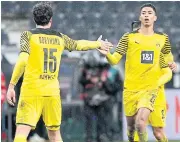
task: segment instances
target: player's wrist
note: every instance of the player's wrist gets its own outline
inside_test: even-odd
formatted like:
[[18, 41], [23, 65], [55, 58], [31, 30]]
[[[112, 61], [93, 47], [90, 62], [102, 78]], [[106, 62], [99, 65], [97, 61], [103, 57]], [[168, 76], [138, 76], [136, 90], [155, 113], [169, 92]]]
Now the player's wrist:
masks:
[[10, 83], [8, 88], [10, 89], [14, 89], [15, 85], [11, 83]]
[[106, 55], [107, 58], [111, 56], [110, 50]]
[[96, 41], [98, 46], [98, 49], [101, 49], [102, 48], [102, 44], [101, 41]]

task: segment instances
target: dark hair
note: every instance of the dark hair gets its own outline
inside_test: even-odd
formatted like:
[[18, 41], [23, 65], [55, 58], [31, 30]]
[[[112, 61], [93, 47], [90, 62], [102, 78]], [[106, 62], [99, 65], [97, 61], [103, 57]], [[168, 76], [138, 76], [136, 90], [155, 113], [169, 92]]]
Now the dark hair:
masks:
[[39, 25], [43, 26], [48, 24], [50, 20], [53, 15], [52, 7], [51, 6], [49, 2], [41, 2], [37, 4], [33, 7], [33, 12], [34, 20], [37, 25]]
[[131, 30], [134, 31], [135, 29], [139, 29], [141, 22], [138, 20], [134, 21], [131, 23]]
[[140, 11], [145, 7], [151, 7], [155, 13], [156, 15], [157, 13], [156, 9], [154, 5], [150, 3], [146, 3], [142, 5], [140, 9]]

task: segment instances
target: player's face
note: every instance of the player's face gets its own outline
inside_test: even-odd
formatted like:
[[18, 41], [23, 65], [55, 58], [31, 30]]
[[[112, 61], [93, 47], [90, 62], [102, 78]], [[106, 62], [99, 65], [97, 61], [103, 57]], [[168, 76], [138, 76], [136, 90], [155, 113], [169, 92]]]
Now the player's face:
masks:
[[154, 23], [157, 19], [157, 17], [154, 11], [151, 7], [144, 7], [141, 11], [139, 19], [141, 22], [141, 24], [145, 26], [146, 27], [148, 27], [154, 24]]

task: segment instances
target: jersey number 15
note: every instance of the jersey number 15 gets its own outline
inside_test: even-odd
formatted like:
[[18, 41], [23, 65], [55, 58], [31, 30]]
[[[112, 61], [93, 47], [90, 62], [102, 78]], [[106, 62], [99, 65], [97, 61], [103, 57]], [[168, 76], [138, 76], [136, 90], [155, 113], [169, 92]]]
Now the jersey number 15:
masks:
[[48, 71], [48, 70], [52, 73], [54, 73], [56, 71], [57, 67], [57, 60], [55, 55], [53, 54], [58, 51], [56, 50], [58, 49], [53, 48], [47, 49], [49, 48], [43, 48], [44, 54], [44, 73], [47, 73]]

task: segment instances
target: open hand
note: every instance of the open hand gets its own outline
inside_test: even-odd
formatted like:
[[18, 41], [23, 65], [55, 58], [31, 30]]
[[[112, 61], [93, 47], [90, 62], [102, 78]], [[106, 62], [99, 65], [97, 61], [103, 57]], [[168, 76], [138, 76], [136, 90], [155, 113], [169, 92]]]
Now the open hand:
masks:
[[10, 105], [14, 106], [16, 102], [16, 97], [14, 88], [10, 87], [9, 86], [6, 97], [7, 101]]
[[[112, 48], [112, 46], [107, 50], [101, 49], [97, 49], [101, 54], [106, 55], [107, 55], [108, 51], [109, 53], [110, 48]], [[102, 38], [102, 34], [98, 39], [98, 41], [103, 41]], [[104, 42], [108, 42], [107, 38]]]
[[113, 44], [112, 43], [107, 41], [108, 40], [104, 41], [102, 39], [102, 34], [98, 39], [99, 42], [100, 40], [101, 44], [100, 50], [109, 51], [109, 48], [110, 50], [113, 46]]

